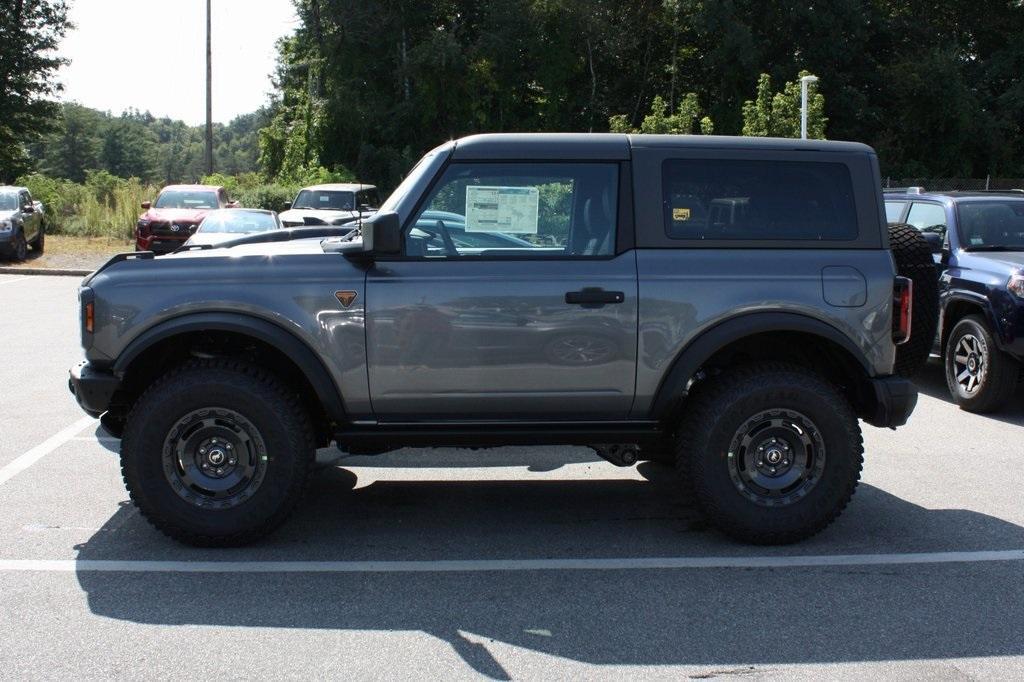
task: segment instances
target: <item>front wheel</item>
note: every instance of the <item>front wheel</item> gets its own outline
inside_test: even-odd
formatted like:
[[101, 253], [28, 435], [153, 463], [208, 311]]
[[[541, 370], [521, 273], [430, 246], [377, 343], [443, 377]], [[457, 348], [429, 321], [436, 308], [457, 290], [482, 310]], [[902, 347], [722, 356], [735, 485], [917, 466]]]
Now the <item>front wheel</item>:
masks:
[[162, 377], [139, 398], [126, 419], [121, 445], [122, 474], [132, 500], [150, 523], [174, 539], [197, 546], [237, 546], [257, 540], [281, 525], [300, 500], [315, 453], [312, 424], [296, 396], [276, 378], [255, 367], [227, 360], [190, 362]]
[[12, 251], [13, 259], [18, 262], [21, 262], [26, 260], [28, 256], [28, 245], [24, 233], [20, 230], [13, 236], [12, 247]]
[[857, 419], [845, 396], [821, 377], [799, 366], [772, 363], [733, 369], [698, 385], [687, 405], [687, 415], [681, 428], [677, 450], [677, 466], [691, 488], [699, 507], [716, 527], [740, 541], [766, 545], [787, 544], [810, 537], [830, 524], [848, 504], [858, 484], [863, 458], [862, 439]]
[[954, 401], [964, 410], [979, 413], [987, 413], [1000, 409], [1012, 399], [1018, 382], [1021, 367], [1013, 358], [999, 349], [983, 318], [971, 314], [956, 324], [951, 333], [944, 352], [944, 361], [947, 384]]

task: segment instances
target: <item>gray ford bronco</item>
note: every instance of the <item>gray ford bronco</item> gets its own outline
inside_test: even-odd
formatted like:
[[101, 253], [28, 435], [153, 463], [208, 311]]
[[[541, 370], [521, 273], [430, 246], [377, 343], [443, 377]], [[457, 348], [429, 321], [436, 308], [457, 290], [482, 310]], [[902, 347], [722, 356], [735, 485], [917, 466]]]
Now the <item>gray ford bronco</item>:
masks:
[[927, 244], [891, 248], [875, 153], [861, 144], [748, 138], [595, 134], [495, 134], [448, 142], [425, 155], [375, 215], [357, 228], [318, 227], [276, 231], [159, 257], [146, 253], [117, 256], [85, 280], [80, 290], [82, 338], [86, 360], [71, 370], [70, 386], [82, 407], [120, 438], [123, 477], [134, 504], [158, 529], [187, 544], [222, 546], [251, 542], [278, 527], [298, 504], [320, 449], [334, 443], [346, 453], [374, 454], [405, 447], [481, 447], [512, 445], [586, 445], [621, 467], [643, 460], [671, 461], [681, 474], [680, 493], [692, 498], [714, 526], [742, 541], [765, 544], [792, 543], [822, 530], [841, 513], [857, 487], [862, 464], [861, 420], [878, 428], [904, 425], [916, 404], [916, 390], [906, 377], [925, 359], [934, 331], [935, 274]]

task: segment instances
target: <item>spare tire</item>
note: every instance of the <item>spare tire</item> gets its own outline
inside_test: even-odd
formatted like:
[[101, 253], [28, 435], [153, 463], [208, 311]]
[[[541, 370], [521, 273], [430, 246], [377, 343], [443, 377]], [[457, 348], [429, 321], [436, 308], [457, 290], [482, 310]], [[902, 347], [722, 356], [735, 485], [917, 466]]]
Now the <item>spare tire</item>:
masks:
[[934, 343], [938, 322], [938, 272], [928, 243], [916, 228], [905, 224], [889, 224], [890, 246], [898, 274], [913, 280], [913, 292], [911, 337], [907, 342], [897, 347], [895, 371], [898, 375], [908, 378], [913, 377], [927, 361]]

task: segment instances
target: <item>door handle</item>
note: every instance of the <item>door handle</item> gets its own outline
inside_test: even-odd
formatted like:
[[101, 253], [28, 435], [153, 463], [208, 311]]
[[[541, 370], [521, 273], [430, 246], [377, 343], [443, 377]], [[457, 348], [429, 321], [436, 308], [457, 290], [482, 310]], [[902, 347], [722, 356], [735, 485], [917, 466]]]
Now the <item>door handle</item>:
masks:
[[623, 292], [617, 291], [606, 291], [600, 288], [585, 288], [580, 291], [567, 292], [565, 295], [565, 301], [567, 304], [578, 305], [588, 308], [598, 308], [608, 304], [619, 304], [624, 302], [625, 296]]

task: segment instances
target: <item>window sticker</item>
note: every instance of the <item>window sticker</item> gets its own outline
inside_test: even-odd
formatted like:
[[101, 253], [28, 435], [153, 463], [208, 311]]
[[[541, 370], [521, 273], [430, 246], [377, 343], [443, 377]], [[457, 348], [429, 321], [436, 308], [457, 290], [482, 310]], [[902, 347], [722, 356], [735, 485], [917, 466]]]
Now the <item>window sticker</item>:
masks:
[[673, 208], [672, 215], [673, 221], [688, 221], [691, 216], [691, 209], [687, 208]]
[[489, 232], [527, 234], [538, 234], [539, 198], [539, 189], [534, 187], [466, 186], [466, 232]]

